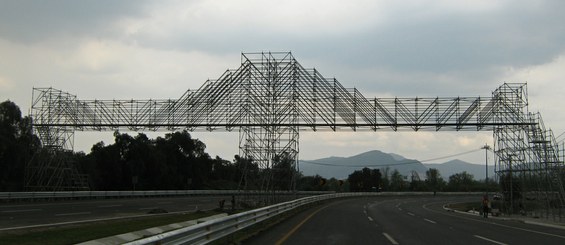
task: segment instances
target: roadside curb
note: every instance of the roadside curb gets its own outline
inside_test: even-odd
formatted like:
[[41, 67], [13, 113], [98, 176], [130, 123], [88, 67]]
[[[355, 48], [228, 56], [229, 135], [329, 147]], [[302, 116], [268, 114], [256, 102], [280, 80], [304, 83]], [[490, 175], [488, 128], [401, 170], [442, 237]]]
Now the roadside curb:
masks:
[[553, 224], [540, 222], [528, 220], [522, 220], [524, 223], [529, 224], [537, 225], [542, 226], [553, 228], [565, 230], [565, 226], [563, 225]]
[[[499, 220], [512, 221], [522, 222], [522, 223], [535, 225], [553, 228], [565, 230], [565, 225], [554, 224], [543, 222], [534, 221], [526, 219], [523, 219], [511, 217], [500, 217], [492, 216], [488, 218]], [[464, 212], [447, 207], [447, 203], [446, 205], [443, 205], [443, 209], [449, 212], [453, 212], [463, 214], [477, 216], [480, 214], [476, 213]]]

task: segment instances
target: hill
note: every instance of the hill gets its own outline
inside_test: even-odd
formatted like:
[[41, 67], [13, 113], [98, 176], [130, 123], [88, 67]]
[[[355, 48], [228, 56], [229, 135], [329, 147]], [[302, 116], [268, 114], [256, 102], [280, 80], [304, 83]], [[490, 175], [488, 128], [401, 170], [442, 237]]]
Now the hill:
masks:
[[389, 154], [376, 150], [375, 150], [348, 157], [333, 157], [311, 160], [300, 160], [300, 171], [305, 175], [313, 175], [317, 174], [323, 177], [330, 178], [346, 179], [350, 174], [365, 167], [373, 169], [383, 169], [388, 166], [391, 170], [396, 169], [404, 176], [410, 176], [412, 171], [416, 171], [420, 176], [424, 176], [427, 169], [422, 163], [416, 160], [411, 160], [395, 154]]
[[[485, 176], [485, 165], [474, 164], [459, 160], [452, 160], [444, 163], [434, 164], [424, 164], [417, 160], [409, 159], [397, 154], [391, 153], [386, 153], [376, 150], [375, 150], [348, 157], [333, 157], [311, 160], [300, 160], [300, 170], [304, 175], [309, 176], [318, 174], [323, 177], [328, 178], [346, 179], [352, 173], [365, 167], [373, 169], [382, 169], [389, 167], [391, 173], [395, 168], [404, 176], [411, 176], [412, 171], [417, 172], [423, 180], [425, 177], [425, 172], [430, 168], [435, 168], [439, 170], [442, 177], [447, 181], [451, 175], [465, 171], [473, 175], [476, 180], [482, 180]], [[489, 179], [494, 175], [494, 167], [489, 165]]]

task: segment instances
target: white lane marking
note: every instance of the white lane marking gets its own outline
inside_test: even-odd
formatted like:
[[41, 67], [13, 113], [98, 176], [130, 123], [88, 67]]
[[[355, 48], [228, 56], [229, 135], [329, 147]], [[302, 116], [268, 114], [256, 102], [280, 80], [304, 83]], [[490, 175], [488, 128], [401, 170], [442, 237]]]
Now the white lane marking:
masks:
[[75, 213], [67, 213], [59, 214], [55, 214], [55, 216], [65, 216], [80, 215], [87, 214], [91, 214], [91, 212], [79, 212]]
[[415, 216], [416, 215], [410, 212], [407, 212], [407, 214], [411, 216]]
[[393, 237], [388, 234], [383, 232], [382, 234], [394, 245], [398, 245], [399, 244]]
[[370, 216], [367, 217], [369, 220], [370, 221], [372, 222], [373, 220]]
[[120, 207], [124, 205], [120, 204], [117, 204], [115, 205], [108, 205], [98, 206], [98, 208], [107, 208], [116, 207]]
[[404, 210], [402, 208], [398, 208], [399, 212], [400, 211]]
[[[119, 217], [107, 218], [97, 219], [83, 220], [67, 222], [41, 224], [26, 226], [11, 227], [5, 228], [0, 228], [0, 231], [5, 231], [23, 229], [35, 228], [50, 227], [58, 225], [80, 224], [94, 222], [103, 221], [114, 220], [118, 220], [130, 218], [142, 217], [146, 217], [157, 216], [161, 214], [143, 214], [141, 215], [136, 215]], [[182, 214], [187, 212], [185, 211], [180, 211], [178, 212], [172, 212], [167, 214]]]
[[26, 212], [31, 212], [40, 211], [43, 209], [26, 209], [24, 210], [9, 210], [1, 211], [1, 213], [11, 213]]
[[487, 241], [489, 241], [489, 242], [501, 245], [507, 245], [507, 244], [500, 242], [484, 237], [477, 235], [473, 235], [477, 238]]
[[565, 238], [565, 236], [549, 233], [533, 230], [522, 228], [505, 225], [499, 223], [493, 222], [487, 222], [482, 219], [478, 219], [465, 217], [461, 215], [457, 215], [443, 212], [431, 209], [426, 206], [439, 203], [441, 202], [435, 202], [433, 203], [429, 203], [422, 206], [422, 208], [423, 208], [431, 212], [437, 213], [442, 215], [454, 217], [471, 221], [488, 224], [494, 225], [511, 229], [519, 230], [538, 234], [555, 237], [561, 238]]
[[430, 223], [436, 224], [436, 222], [432, 220], [427, 219], [423, 219], [426, 221]]

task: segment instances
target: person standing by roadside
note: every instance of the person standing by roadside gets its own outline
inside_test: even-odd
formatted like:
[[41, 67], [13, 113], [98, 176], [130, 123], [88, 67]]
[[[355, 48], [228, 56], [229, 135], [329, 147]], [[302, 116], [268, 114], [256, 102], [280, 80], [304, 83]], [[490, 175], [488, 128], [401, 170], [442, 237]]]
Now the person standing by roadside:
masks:
[[486, 194], [483, 198], [482, 205], [483, 212], [483, 216], [484, 218], [488, 218], [488, 213], [490, 208], [490, 204], [489, 199], [487, 195]]

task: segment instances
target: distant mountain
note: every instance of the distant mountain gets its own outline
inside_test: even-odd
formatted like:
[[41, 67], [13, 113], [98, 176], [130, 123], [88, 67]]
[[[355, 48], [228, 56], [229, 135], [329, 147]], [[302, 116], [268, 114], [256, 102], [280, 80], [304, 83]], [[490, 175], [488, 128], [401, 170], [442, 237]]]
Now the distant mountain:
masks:
[[[434, 168], [438, 169], [443, 179], [447, 181], [449, 177], [454, 174], [463, 172], [464, 171], [473, 175], [475, 180], [485, 180], [485, 165], [474, 164], [466, 162], [459, 160], [453, 160], [440, 164], [423, 164], [428, 168]], [[488, 171], [489, 180], [494, 176], [494, 166], [489, 166]]]
[[[425, 172], [430, 168], [434, 168], [438, 169], [443, 179], [447, 181], [451, 175], [465, 171], [473, 175], [476, 180], [484, 179], [485, 175], [485, 166], [466, 162], [459, 160], [453, 160], [439, 164], [423, 164], [417, 160], [408, 159], [400, 155], [392, 153], [386, 153], [375, 150], [348, 157], [333, 157], [311, 160], [301, 160], [299, 166], [302, 173], [307, 176], [317, 175], [328, 178], [346, 179], [352, 173], [365, 167], [373, 169], [382, 169], [389, 167], [389, 175], [395, 168], [404, 176], [411, 176], [412, 171], [417, 172], [422, 180], [425, 178]], [[489, 179], [494, 175], [494, 167], [489, 165]]]
[[304, 160], [300, 161], [300, 171], [305, 175], [319, 175], [326, 178], [332, 178], [345, 179], [352, 173], [365, 167], [373, 169], [383, 169], [389, 166], [391, 172], [396, 168], [403, 176], [410, 176], [412, 171], [416, 171], [421, 177], [425, 176], [427, 169], [422, 163], [416, 160], [410, 160], [396, 154], [389, 154], [376, 150], [374, 150], [349, 157], [332, 157], [313, 160]]
[[396, 160], [398, 161], [402, 161], [407, 160], [406, 158], [400, 155], [393, 153], [387, 153]]

